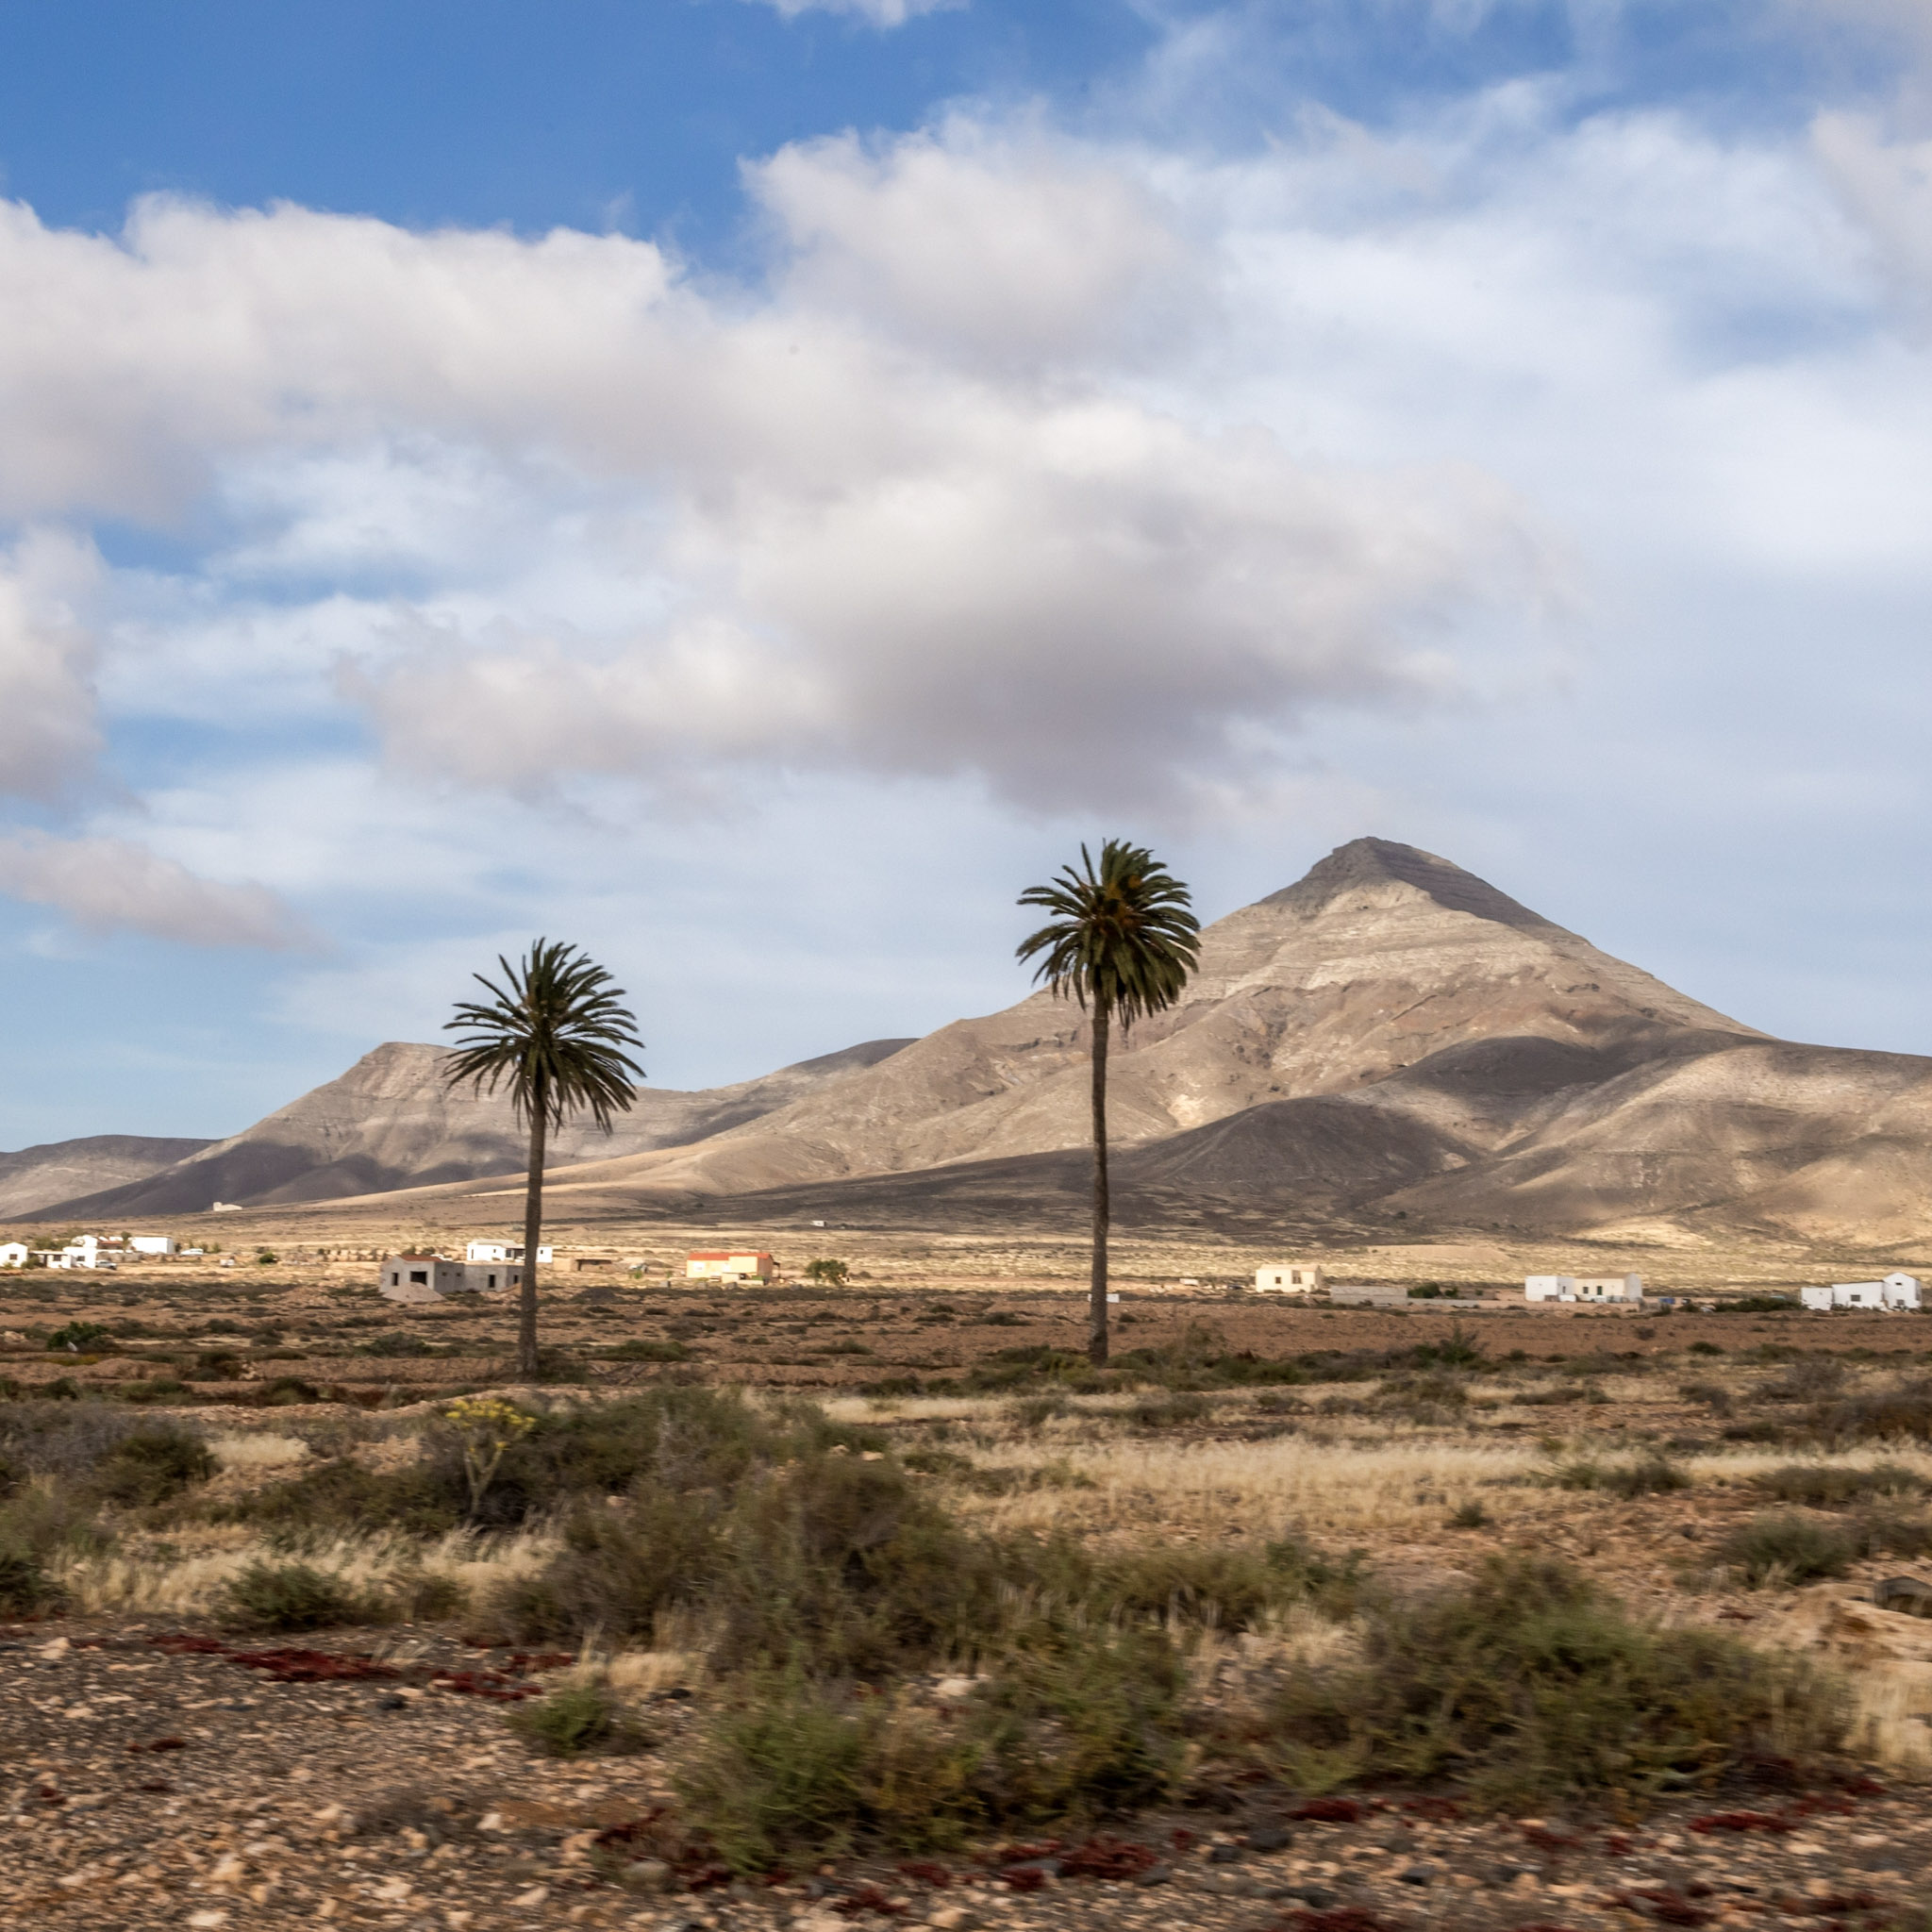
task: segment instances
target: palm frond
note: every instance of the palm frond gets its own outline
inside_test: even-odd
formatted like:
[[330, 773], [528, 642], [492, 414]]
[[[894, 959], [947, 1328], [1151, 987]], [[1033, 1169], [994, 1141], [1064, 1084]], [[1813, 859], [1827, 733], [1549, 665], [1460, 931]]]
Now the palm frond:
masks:
[[614, 1113], [629, 1110], [642, 1070], [625, 1049], [642, 1047], [634, 1022], [609, 974], [576, 948], [539, 939], [518, 965], [499, 956], [502, 983], [475, 974], [489, 998], [459, 1002], [444, 1030], [461, 1032], [444, 1076], [448, 1089], [468, 1085], [487, 1094], [507, 1084], [516, 1117], [522, 1123], [540, 1111], [555, 1126], [574, 1113], [588, 1112], [602, 1131], [610, 1132]]
[[1199, 961], [1199, 924], [1191, 911], [1190, 891], [1146, 848], [1110, 839], [1103, 844], [1098, 865], [1083, 843], [1079, 867], [1068, 866], [1050, 883], [1026, 890], [1018, 902], [1055, 915], [1016, 949], [1022, 962], [1042, 956], [1034, 976], [1057, 994], [1103, 1008], [1124, 1027], [1175, 1004]]

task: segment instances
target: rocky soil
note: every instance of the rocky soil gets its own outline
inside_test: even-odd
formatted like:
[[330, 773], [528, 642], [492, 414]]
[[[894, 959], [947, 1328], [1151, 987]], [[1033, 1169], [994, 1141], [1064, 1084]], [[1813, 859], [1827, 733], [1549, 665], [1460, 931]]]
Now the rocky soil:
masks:
[[679, 1830], [672, 1784], [680, 1745], [704, 1716], [690, 1690], [668, 1685], [645, 1704], [646, 1748], [626, 1757], [542, 1757], [510, 1732], [505, 1715], [567, 1660], [481, 1650], [427, 1631], [350, 1633], [248, 1649], [238, 1641], [126, 1622], [22, 1625], [0, 1631], [0, 1741], [6, 1832], [0, 1840], [0, 1922], [69, 1927], [441, 1926], [462, 1932], [554, 1924], [821, 1932], [891, 1922], [951, 1932], [1191, 1925], [1216, 1932], [1549, 1932], [1617, 1926], [1798, 1926], [1919, 1932], [1932, 1920], [1932, 1804], [1854, 1774], [1811, 1790], [1766, 1780], [1633, 1817], [1474, 1818], [1441, 1798], [1309, 1801], [1229, 1794], [1226, 1808], [1141, 1820], [1119, 1838], [1007, 1846], [904, 1865], [831, 1867], [735, 1883]]

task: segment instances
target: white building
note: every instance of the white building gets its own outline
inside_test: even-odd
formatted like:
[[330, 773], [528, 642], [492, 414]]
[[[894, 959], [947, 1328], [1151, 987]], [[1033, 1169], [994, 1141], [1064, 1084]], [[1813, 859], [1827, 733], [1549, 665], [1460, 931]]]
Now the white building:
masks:
[[1618, 1276], [1584, 1277], [1557, 1274], [1525, 1277], [1525, 1297], [1531, 1303], [1553, 1301], [1571, 1303], [1641, 1305], [1643, 1299], [1641, 1274], [1632, 1274]]
[[493, 1292], [521, 1286], [523, 1272], [521, 1264], [485, 1261], [456, 1261], [433, 1252], [405, 1252], [385, 1257], [377, 1282], [383, 1298], [403, 1303], [425, 1303], [442, 1299], [452, 1294]]
[[1890, 1310], [1921, 1308], [1921, 1285], [1917, 1277], [1896, 1270], [1880, 1280], [1802, 1288], [1801, 1300], [1805, 1307], [1821, 1312], [1839, 1307]]
[[31, 1252], [25, 1243], [14, 1241], [0, 1244], [0, 1268], [25, 1268]]
[[78, 1237], [58, 1251], [39, 1251], [46, 1268], [62, 1270], [113, 1270], [127, 1251], [125, 1244], [119, 1239], [106, 1240], [92, 1233]]
[[1257, 1268], [1254, 1286], [1258, 1292], [1299, 1294], [1317, 1292], [1324, 1287], [1324, 1273], [1319, 1264], [1290, 1263]]
[[[520, 1262], [524, 1255], [524, 1244], [520, 1242], [503, 1241], [473, 1241], [467, 1244], [465, 1257], [468, 1262]], [[540, 1245], [537, 1254], [539, 1265], [549, 1265], [553, 1259], [553, 1248], [548, 1245]]]
[[174, 1256], [176, 1251], [175, 1242], [172, 1237], [145, 1235], [130, 1237], [127, 1243], [130, 1250], [139, 1254], [152, 1256]]

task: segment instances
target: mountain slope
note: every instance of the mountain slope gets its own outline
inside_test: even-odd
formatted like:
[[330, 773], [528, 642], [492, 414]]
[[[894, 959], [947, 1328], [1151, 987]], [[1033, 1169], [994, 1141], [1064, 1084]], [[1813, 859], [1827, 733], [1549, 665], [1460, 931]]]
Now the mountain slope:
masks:
[[12, 1153], [0, 1153], [0, 1218], [25, 1216], [72, 1197], [137, 1182], [190, 1157], [211, 1144], [205, 1140], [100, 1135], [33, 1146]]
[[[1410, 1074], [1388, 1133], [1439, 1137], [1458, 1161], [1497, 1151], [1557, 1095], [1640, 1065], [1764, 1039], [1542, 918], [1446, 860], [1391, 841], [1365, 838], [1337, 850], [1296, 884], [1207, 927], [1200, 969], [1182, 1006], [1136, 1029], [1116, 1052], [1109, 1079], [1111, 1133], [1123, 1149], [1192, 1130], [1279, 1100], [1355, 1096]], [[1087, 1138], [1087, 1030], [1077, 1008], [1041, 992], [998, 1014], [947, 1025], [854, 1080], [686, 1148], [598, 1161], [558, 1178], [563, 1187], [725, 1194], [1075, 1147]]]
[[[254, 1206], [316, 1201], [519, 1172], [527, 1143], [507, 1099], [444, 1090], [445, 1048], [394, 1041], [373, 1050], [345, 1073], [226, 1141], [193, 1144], [191, 1156], [132, 1183], [68, 1199], [42, 1209], [42, 1218], [89, 1218], [206, 1211], [218, 1200]], [[740, 1124], [880, 1061], [907, 1042], [881, 1040], [828, 1055], [734, 1086], [692, 1092], [641, 1088], [608, 1139], [586, 1121], [570, 1122], [551, 1140], [557, 1160], [566, 1163], [608, 1148], [629, 1153], [678, 1145]]]

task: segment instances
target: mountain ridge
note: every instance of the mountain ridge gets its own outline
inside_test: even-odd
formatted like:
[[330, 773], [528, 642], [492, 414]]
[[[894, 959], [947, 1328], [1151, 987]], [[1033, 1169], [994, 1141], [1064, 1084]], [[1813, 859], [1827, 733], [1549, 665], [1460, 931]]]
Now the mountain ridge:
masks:
[[[1376, 837], [1341, 845], [1293, 884], [1216, 920], [1203, 931], [1200, 968], [1176, 1006], [1119, 1038], [1111, 1063], [1109, 1122], [1121, 1213], [1302, 1225], [1323, 1215], [1447, 1229], [1583, 1233], [1641, 1228], [1897, 1239], [1931, 1232], [1932, 1059], [1778, 1041], [1674, 989], [1437, 855]], [[1037, 991], [998, 1012], [953, 1022], [916, 1041], [874, 1042], [708, 1095], [639, 1096], [647, 1115], [613, 1141], [566, 1137], [545, 1184], [556, 1213], [593, 1220], [707, 1211], [706, 1203], [828, 1219], [849, 1202], [888, 1217], [1059, 1213], [1074, 1200], [1088, 1138], [1088, 1021], [1077, 1007]], [[518, 1142], [470, 1148], [465, 1177], [436, 1169], [450, 1148], [419, 1131], [411, 1166], [392, 1162], [386, 1192], [346, 1196], [358, 1174], [347, 1162], [320, 1160], [257, 1191], [256, 1205], [295, 1207], [327, 1193], [330, 1209], [378, 1216], [398, 1211], [464, 1213], [464, 1203], [518, 1190]], [[235, 1143], [224, 1143], [134, 1191], [215, 1172]], [[239, 1138], [259, 1154], [274, 1148], [276, 1115]], [[314, 1113], [323, 1089], [284, 1109]]]

